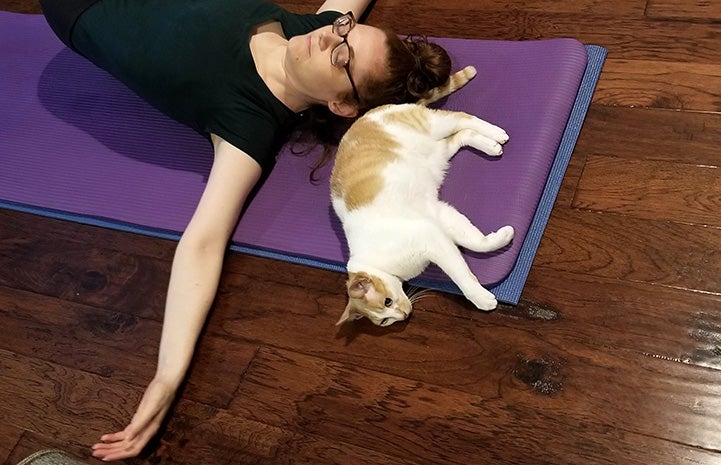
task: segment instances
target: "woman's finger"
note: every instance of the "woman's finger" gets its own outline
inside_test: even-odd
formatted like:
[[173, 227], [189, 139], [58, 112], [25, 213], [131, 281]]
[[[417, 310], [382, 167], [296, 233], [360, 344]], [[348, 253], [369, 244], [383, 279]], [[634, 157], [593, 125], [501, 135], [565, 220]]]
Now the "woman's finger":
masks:
[[119, 432], [108, 434], [101, 436], [100, 440], [103, 442], [114, 442], [121, 441], [125, 439], [125, 431], [119, 431]]

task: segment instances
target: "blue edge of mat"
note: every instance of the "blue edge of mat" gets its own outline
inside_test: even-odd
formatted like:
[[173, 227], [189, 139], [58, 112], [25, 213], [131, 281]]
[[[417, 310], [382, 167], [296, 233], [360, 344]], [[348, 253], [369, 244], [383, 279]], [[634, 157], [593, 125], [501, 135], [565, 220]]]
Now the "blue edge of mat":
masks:
[[[517, 305], [556, 198], [568, 164], [578, 138], [607, 54], [606, 48], [595, 45], [586, 45], [588, 61], [578, 92], [538, 206], [514, 267], [503, 281], [488, 287], [496, 296], [499, 301], [513, 305]], [[105, 218], [71, 213], [0, 200], [0, 207], [79, 223], [179, 241], [181, 233], [136, 225]], [[231, 250], [251, 255], [319, 268], [342, 273], [346, 272], [345, 266], [308, 257], [293, 256], [282, 252], [267, 250], [235, 243], [230, 246]], [[456, 294], [462, 294], [453, 282], [444, 283], [416, 278], [409, 284]]]

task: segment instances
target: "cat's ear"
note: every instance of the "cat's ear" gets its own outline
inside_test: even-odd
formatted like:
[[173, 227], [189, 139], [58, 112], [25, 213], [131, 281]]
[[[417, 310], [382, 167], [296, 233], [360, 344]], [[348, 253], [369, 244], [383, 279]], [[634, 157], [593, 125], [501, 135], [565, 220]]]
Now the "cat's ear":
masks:
[[349, 118], [355, 118], [358, 114], [358, 109], [355, 104], [339, 100], [328, 102], [328, 107], [330, 111], [339, 116]]
[[336, 322], [336, 326], [339, 326], [350, 320], [351, 321], [352, 321], [358, 318], [354, 311], [351, 304], [349, 302], [339, 320]]
[[370, 288], [372, 284], [370, 277], [366, 273], [360, 273], [352, 275], [349, 282], [347, 286], [348, 292], [349, 297], [357, 299], [363, 298]]

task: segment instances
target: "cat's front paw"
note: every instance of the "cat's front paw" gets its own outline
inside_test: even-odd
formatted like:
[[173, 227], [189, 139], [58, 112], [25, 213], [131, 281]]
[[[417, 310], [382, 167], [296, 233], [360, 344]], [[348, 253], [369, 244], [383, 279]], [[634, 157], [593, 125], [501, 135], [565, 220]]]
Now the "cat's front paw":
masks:
[[482, 289], [482, 291], [476, 292], [472, 294], [465, 296], [479, 309], [485, 311], [490, 311], [496, 308], [498, 303], [496, 297], [489, 291]]
[[508, 142], [510, 138], [506, 131], [501, 128], [496, 126], [492, 137], [495, 141], [501, 145], [503, 145]]
[[500, 127], [488, 124], [488, 128], [482, 134], [485, 139], [485, 143], [478, 146], [485, 154], [492, 156], [499, 156], [503, 154], [503, 146], [509, 139], [508, 134]]

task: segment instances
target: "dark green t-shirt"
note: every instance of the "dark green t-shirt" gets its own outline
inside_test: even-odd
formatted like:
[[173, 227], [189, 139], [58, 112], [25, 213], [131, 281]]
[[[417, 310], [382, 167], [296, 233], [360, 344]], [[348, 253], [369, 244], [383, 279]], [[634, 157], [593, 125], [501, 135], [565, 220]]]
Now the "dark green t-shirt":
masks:
[[331, 23], [340, 13], [328, 12], [317, 15], [298, 15], [287, 12], [277, 5], [260, 0], [101, 0], [81, 15], [73, 30], [72, 41], [77, 50], [104, 70], [108, 71], [151, 104], [167, 114], [205, 134], [214, 133], [251, 156], [265, 168], [271, 163], [279, 146], [281, 134], [297, 116], [273, 95], [257, 73], [249, 46], [250, 33], [255, 26], [270, 20], [279, 20], [287, 38], [306, 33]]

